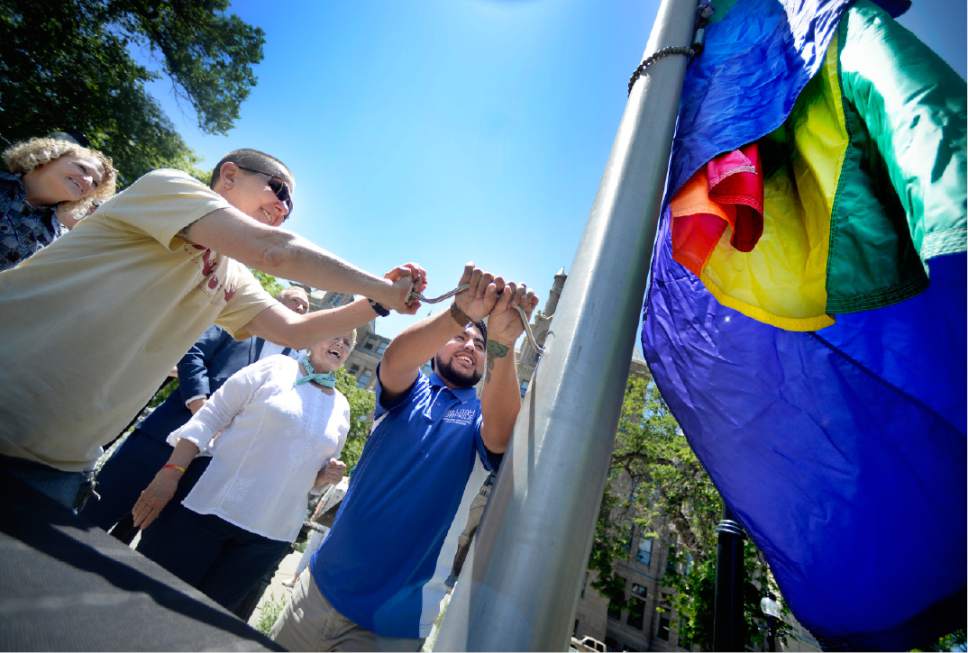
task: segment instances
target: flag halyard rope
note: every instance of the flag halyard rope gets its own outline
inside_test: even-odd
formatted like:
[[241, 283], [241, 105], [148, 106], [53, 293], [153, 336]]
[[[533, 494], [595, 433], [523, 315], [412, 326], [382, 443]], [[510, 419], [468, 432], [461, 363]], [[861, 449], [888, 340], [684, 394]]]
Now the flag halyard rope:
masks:
[[[455, 288], [437, 297], [427, 297], [412, 289], [408, 297], [407, 302], [417, 300], [423, 303], [432, 304], [438, 303], [455, 296], [468, 289], [469, 284], [461, 284]], [[531, 344], [535, 349], [539, 356], [545, 353], [544, 348], [539, 345], [533, 333], [526, 314], [521, 306], [515, 306], [522, 322], [528, 339]]]

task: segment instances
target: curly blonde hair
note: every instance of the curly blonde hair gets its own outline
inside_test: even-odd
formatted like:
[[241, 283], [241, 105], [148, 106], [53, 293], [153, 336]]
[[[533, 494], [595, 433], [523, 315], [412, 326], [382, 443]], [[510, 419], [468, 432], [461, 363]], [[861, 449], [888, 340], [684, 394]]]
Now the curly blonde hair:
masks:
[[102, 165], [102, 178], [92, 196], [76, 202], [66, 202], [59, 205], [58, 209], [77, 216], [87, 215], [91, 207], [101, 203], [115, 194], [117, 174], [111, 159], [98, 150], [90, 149], [70, 141], [53, 138], [33, 138], [16, 143], [3, 151], [3, 159], [9, 171], [15, 174], [26, 174], [36, 168], [66, 155], [94, 158]]

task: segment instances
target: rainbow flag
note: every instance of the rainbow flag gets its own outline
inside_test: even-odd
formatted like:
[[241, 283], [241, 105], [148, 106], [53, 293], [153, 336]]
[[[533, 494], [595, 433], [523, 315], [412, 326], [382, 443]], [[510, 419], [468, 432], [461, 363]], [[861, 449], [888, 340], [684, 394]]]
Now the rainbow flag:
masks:
[[[966, 126], [965, 81], [878, 6], [867, 1], [746, 0], [719, 4], [702, 53], [688, 68], [643, 317], [642, 346], [659, 388], [725, 500], [767, 559], [793, 612], [828, 648], [907, 649], [965, 624], [966, 530]], [[732, 174], [736, 187], [718, 185]]]

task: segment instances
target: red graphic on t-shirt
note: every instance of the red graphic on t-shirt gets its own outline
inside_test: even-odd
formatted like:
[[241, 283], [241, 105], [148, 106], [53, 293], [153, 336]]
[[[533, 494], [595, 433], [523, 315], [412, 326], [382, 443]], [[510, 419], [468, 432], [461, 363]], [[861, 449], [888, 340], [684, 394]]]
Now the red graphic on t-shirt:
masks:
[[207, 277], [213, 273], [218, 265], [217, 257], [214, 261], [212, 258], [212, 252], [210, 249], [206, 249], [202, 257], [203, 265], [202, 274]]
[[202, 281], [199, 287], [209, 291], [216, 292], [221, 286], [223, 289], [223, 295], [226, 302], [229, 302], [237, 292], [237, 288], [228, 288], [228, 278], [221, 281], [216, 273], [222, 261], [218, 254], [210, 249], [194, 244], [190, 244], [193, 248], [204, 251], [202, 255], [198, 260], [201, 266]]

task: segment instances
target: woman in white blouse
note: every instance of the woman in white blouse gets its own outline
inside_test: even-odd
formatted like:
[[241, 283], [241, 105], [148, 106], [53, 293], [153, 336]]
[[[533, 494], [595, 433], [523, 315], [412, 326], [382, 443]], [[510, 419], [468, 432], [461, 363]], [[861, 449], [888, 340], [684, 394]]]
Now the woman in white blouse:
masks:
[[[144, 491], [132, 511], [135, 526], [145, 529], [138, 550], [197, 588], [228, 609], [235, 611], [260, 578], [283, 556], [299, 532], [307, 513], [307, 498], [311, 489], [339, 481], [346, 466], [337, 460], [349, 431], [350, 407], [345, 397], [335, 389], [335, 371], [343, 364], [354, 343], [354, 333], [318, 342], [299, 362], [281, 354], [267, 357], [235, 373], [185, 425], [169, 434], [168, 441], [175, 448], [168, 462]], [[211, 464], [181, 504], [162, 510], [174, 495], [179, 479], [187, 466], [199, 452], [212, 453]]]

